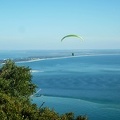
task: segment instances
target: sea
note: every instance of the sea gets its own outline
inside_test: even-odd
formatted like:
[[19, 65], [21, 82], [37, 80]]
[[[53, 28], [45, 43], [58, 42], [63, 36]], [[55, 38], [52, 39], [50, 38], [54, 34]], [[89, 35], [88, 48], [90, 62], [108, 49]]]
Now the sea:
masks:
[[[107, 49], [97, 50], [95, 49], [85, 50], [80, 50], [20, 50], [4, 51], [0, 51], [0, 67], [6, 59], [11, 59], [15, 61], [17, 65], [22, 66], [30, 67], [32, 76], [32, 82], [37, 85], [36, 93], [30, 96], [31, 102], [37, 104], [38, 107], [47, 107], [55, 111], [60, 114], [63, 114], [67, 112], [74, 112], [75, 116], [80, 115], [87, 115], [89, 120], [120, 120], [120, 49]], [[74, 52], [74, 57], [73, 55]]]

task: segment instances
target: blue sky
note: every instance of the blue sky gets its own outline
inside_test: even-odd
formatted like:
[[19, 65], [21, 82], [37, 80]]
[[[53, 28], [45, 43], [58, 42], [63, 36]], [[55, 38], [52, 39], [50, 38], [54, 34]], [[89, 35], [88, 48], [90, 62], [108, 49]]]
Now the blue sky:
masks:
[[[0, 0], [0, 50], [29, 49], [85, 49], [120, 49], [120, 0]], [[84, 42], [74, 38], [67, 39], [61, 43], [60, 39], [67, 34], [75, 34], [80, 35], [84, 38]]]

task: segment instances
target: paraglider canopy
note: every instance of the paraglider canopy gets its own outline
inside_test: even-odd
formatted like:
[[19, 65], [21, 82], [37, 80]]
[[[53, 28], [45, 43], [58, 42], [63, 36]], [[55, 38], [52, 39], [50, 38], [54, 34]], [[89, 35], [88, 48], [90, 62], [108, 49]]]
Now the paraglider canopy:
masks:
[[65, 36], [61, 39], [61, 43], [65, 38], [71, 37], [75, 37], [82, 40], [84, 39], [80, 36], [74, 34], [70, 34]]

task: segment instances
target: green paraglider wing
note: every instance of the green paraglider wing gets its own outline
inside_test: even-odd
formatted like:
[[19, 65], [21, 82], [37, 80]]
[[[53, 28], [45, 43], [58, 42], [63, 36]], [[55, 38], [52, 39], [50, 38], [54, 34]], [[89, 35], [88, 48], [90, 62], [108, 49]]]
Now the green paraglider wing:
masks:
[[84, 39], [80, 36], [72, 34], [68, 35], [67, 35], [62, 38], [61, 41], [62, 42], [65, 38], [70, 37], [75, 37], [81, 39], [82, 40]]

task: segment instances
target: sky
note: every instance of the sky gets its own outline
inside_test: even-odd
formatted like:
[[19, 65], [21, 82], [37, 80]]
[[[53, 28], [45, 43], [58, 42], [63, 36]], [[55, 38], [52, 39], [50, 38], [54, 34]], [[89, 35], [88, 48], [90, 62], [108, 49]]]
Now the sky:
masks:
[[[30, 50], [37, 49], [48, 50], [54, 49], [54, 50], [58, 49], [62, 50], [67, 49], [120, 49], [120, 0], [0, 0], [0, 50]], [[69, 34], [74, 34], [82, 36], [85, 39], [82, 41], [76, 38], [67, 38], [61, 43], [61, 38]]]

